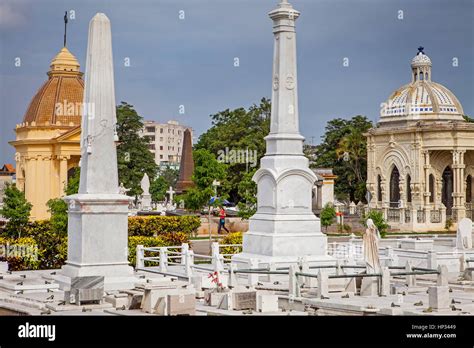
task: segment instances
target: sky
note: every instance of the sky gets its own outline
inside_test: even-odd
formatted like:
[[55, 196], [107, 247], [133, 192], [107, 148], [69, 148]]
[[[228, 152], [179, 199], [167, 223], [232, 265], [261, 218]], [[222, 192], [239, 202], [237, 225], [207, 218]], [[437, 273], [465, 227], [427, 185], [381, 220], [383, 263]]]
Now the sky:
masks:
[[[14, 127], [21, 122], [30, 101], [47, 77], [50, 62], [63, 46], [64, 12], [69, 11], [68, 36], [67, 48], [78, 58], [84, 73], [89, 20], [98, 12], [103, 12], [111, 19], [114, 61], [116, 101], [130, 102], [144, 119], [165, 122], [172, 119], [194, 128], [196, 138], [211, 126], [210, 115], [229, 108], [248, 107], [271, 95], [273, 46], [272, 23], [267, 13], [275, 8], [278, 0], [0, 0], [0, 165], [14, 162], [14, 148], [7, 143], [15, 138]], [[458, 97], [467, 115], [474, 116], [474, 0], [289, 0], [301, 14], [297, 22], [298, 75], [300, 130], [309, 143], [318, 144], [327, 121], [337, 117], [346, 118], [361, 114], [376, 122], [379, 116], [380, 106], [394, 90], [410, 81], [410, 62], [421, 44], [433, 62], [432, 79], [446, 86]], [[14, 66], [17, 58], [21, 58], [21, 67]], [[349, 66], [342, 65], [347, 57]], [[240, 66], [234, 66], [237, 57]], [[459, 66], [453, 66], [454, 57]]]

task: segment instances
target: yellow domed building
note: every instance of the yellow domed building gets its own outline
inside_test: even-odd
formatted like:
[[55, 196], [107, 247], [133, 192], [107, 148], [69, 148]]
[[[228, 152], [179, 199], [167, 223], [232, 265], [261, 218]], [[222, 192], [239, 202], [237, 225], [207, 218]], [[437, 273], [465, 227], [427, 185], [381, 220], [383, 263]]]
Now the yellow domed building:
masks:
[[474, 218], [473, 202], [474, 198], [473, 180], [474, 176], [474, 124], [466, 121], [461, 103], [449, 89], [433, 80], [431, 60], [420, 46], [418, 54], [411, 60], [411, 82], [394, 91], [382, 107], [380, 119], [377, 125], [366, 134], [367, 138], [368, 168], [367, 189], [371, 194], [370, 209], [382, 210], [391, 227], [403, 231], [443, 231], [448, 220], [455, 223], [464, 217]]
[[63, 196], [68, 179], [79, 165], [80, 157], [80, 142], [81, 120], [84, 86], [80, 65], [75, 56], [64, 46], [51, 63], [47, 81], [43, 84], [32, 99], [21, 123], [16, 126], [16, 140], [9, 143], [16, 148], [15, 158], [16, 162], [16, 186], [25, 193], [26, 198], [33, 206], [30, 219], [37, 220], [46, 219], [50, 216], [46, 204], [49, 199]]

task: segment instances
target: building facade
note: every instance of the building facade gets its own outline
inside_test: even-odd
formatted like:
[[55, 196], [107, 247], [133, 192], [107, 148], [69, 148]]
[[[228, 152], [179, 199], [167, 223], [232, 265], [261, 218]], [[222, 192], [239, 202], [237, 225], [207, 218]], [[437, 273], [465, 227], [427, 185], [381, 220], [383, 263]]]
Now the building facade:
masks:
[[140, 136], [146, 136], [150, 138], [150, 151], [154, 154], [156, 163], [161, 167], [169, 166], [176, 169], [179, 169], [182, 153], [184, 136], [184, 132], [187, 128], [191, 133], [191, 141], [193, 132], [191, 128], [180, 124], [176, 121], [171, 120], [166, 123], [159, 123], [152, 121], [145, 121], [143, 130]]
[[56, 198], [63, 196], [68, 179], [79, 165], [80, 157], [80, 132], [84, 85], [79, 63], [65, 46], [51, 62], [47, 81], [42, 85], [33, 98], [25, 114], [22, 123], [16, 125], [16, 139], [9, 143], [16, 148], [15, 158], [16, 164], [16, 184], [19, 189], [25, 192], [25, 197], [33, 206], [31, 213], [31, 219], [38, 220], [50, 218], [46, 204], [49, 199]]
[[14, 183], [15, 169], [13, 165], [11, 164], [5, 164], [0, 169], [0, 207], [1, 207], [3, 203], [4, 191], [7, 185]]
[[431, 231], [444, 230], [446, 221], [455, 223], [465, 216], [472, 218], [473, 183], [474, 171], [474, 123], [470, 123], [465, 120], [462, 106], [454, 94], [447, 88], [432, 80], [432, 62], [420, 46], [418, 54], [411, 61], [411, 82], [396, 90], [383, 106], [378, 124], [367, 133], [368, 170], [367, 187], [371, 195], [370, 208], [382, 210], [390, 225], [394, 228], [404, 231]]

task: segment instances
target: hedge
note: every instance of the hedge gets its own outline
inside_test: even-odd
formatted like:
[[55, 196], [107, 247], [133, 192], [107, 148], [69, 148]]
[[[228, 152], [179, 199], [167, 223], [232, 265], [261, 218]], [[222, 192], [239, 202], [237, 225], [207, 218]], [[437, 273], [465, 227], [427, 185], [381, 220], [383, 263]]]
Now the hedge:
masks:
[[201, 224], [200, 217], [196, 216], [139, 216], [135, 217], [129, 217], [128, 224], [128, 228], [129, 236], [143, 236], [164, 235], [162, 234], [181, 232], [190, 235], [196, 233]]
[[[243, 242], [243, 233], [241, 232], [234, 232], [228, 234], [219, 241], [219, 244], [224, 245], [242, 244]], [[227, 246], [229, 247], [222, 247], [221, 249], [221, 253], [224, 254], [234, 254], [242, 252], [242, 247], [233, 247]]]
[[[9, 257], [0, 251], [0, 261], [8, 261], [10, 271], [32, 270], [41, 269], [57, 269], [64, 265], [67, 259], [67, 237], [53, 231], [50, 221], [45, 221], [38, 221], [30, 223], [25, 234], [28, 236], [17, 239], [0, 237], [0, 246], [6, 246], [21, 245], [25, 245], [35, 249], [31, 249], [35, 252], [25, 257]], [[156, 237], [144, 236], [129, 236], [128, 240], [129, 256], [129, 261], [134, 267], [136, 255], [136, 246], [141, 244], [149, 247], [176, 246], [189, 242], [189, 238], [188, 234], [181, 232], [166, 232]]]
[[7, 261], [9, 266], [9, 270], [15, 271], [30, 270], [38, 269], [40, 265], [40, 258], [37, 249], [37, 243], [32, 237], [10, 238], [6, 238], [0, 237], [0, 244], [1, 248], [0, 253], [0, 261]]

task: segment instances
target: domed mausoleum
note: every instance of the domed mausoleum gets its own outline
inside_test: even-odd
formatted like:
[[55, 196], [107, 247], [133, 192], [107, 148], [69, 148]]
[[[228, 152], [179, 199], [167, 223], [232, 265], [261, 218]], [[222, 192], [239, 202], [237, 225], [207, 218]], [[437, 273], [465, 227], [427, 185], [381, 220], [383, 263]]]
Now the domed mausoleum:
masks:
[[432, 80], [432, 62], [420, 46], [418, 54], [411, 60], [411, 82], [396, 90], [383, 105], [378, 125], [367, 133], [368, 170], [367, 187], [371, 194], [370, 209], [382, 209], [391, 227], [403, 231], [427, 231], [444, 230], [447, 218], [455, 223], [463, 217], [473, 217], [474, 136], [474, 123], [470, 123], [465, 120], [461, 103], [448, 88]]
[[63, 47], [51, 63], [47, 81], [43, 84], [32, 99], [21, 124], [16, 125], [16, 140], [9, 143], [16, 148], [15, 158], [16, 162], [17, 187], [25, 193], [26, 199], [33, 205], [31, 216], [33, 220], [45, 219], [49, 217], [46, 204], [49, 199], [62, 196], [69, 177], [78, 166], [80, 158], [80, 142], [81, 120], [84, 85], [79, 63], [66, 47]]

